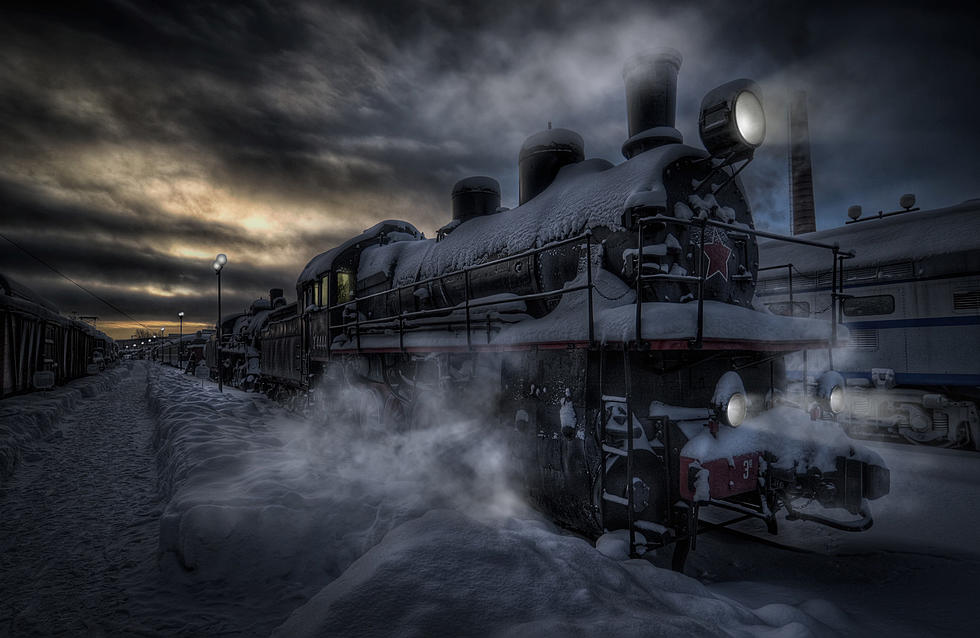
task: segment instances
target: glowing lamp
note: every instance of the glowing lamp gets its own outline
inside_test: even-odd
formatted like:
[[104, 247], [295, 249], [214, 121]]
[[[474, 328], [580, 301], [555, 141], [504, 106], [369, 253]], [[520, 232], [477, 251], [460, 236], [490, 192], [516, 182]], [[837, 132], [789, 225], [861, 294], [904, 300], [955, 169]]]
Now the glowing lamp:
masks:
[[819, 377], [817, 385], [817, 397], [832, 413], [837, 414], [844, 410], [846, 396], [844, 391], [845, 381], [843, 377], [839, 372], [832, 370], [827, 370]]
[[756, 149], [764, 141], [766, 129], [764, 113], [759, 86], [753, 81], [745, 79], [738, 79], [720, 86], [707, 93], [702, 100], [699, 119], [699, 135], [705, 147], [712, 156], [733, 160], [750, 158]]
[[732, 427], [738, 427], [745, 419], [747, 415], [747, 402], [743, 382], [738, 372], [728, 371], [722, 375], [716, 385], [712, 400], [712, 408], [717, 419]]

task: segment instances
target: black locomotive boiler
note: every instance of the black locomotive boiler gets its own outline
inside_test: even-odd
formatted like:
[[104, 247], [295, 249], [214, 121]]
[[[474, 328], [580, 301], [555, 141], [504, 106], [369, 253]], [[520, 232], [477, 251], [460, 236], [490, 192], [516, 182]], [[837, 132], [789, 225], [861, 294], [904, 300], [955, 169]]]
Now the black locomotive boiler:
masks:
[[[775, 315], [754, 304], [758, 264], [757, 237], [766, 235], [826, 253], [827, 264], [835, 263], [840, 248], [756, 231], [739, 175], [765, 137], [765, 124], [759, 89], [751, 80], [736, 80], [707, 93], [701, 105], [699, 132], [706, 150], [684, 145], [674, 122], [679, 53], [665, 49], [636, 57], [625, 67], [630, 136], [623, 145], [624, 163], [585, 158], [583, 138], [570, 130], [550, 129], [528, 137], [519, 154], [520, 206], [501, 209], [498, 182], [485, 176], [458, 181], [452, 193], [453, 220], [428, 240], [409, 222], [389, 220], [312, 259], [298, 278], [295, 313], [269, 322], [263, 334], [262, 365], [296, 391], [357, 392], [363, 404], [360, 418], [382, 427], [423, 427], [433, 415], [423, 407], [432, 396], [452, 397], [452, 403], [487, 419], [509, 438], [520, 476], [533, 502], [562, 524], [594, 537], [612, 529], [629, 529], [631, 552], [676, 543], [675, 566], [680, 568], [698, 532], [699, 508], [718, 508], [762, 519], [776, 532], [776, 512], [786, 508], [788, 516], [857, 531], [871, 526], [870, 501], [889, 492], [889, 473], [878, 455], [851, 442], [834, 423], [815, 421], [783, 395], [785, 352], [828, 347], [847, 332], [832, 323]], [[838, 403], [844, 384], [832, 371], [821, 378], [817, 398], [829, 406]], [[802, 500], [852, 513], [846, 521], [796, 506]]]

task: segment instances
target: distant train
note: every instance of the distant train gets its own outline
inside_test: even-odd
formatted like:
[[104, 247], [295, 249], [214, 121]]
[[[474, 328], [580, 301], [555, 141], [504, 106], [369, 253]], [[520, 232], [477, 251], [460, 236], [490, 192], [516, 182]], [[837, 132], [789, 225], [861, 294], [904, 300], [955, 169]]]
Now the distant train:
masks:
[[150, 358], [171, 366], [179, 367], [191, 372], [198, 362], [206, 359], [205, 352], [211, 337], [212, 331], [199, 331], [172, 337], [163, 341], [150, 349]]
[[55, 306], [29, 289], [6, 276], [0, 274], [0, 352], [3, 356], [0, 371], [0, 397], [29, 392], [61, 385], [73, 379], [98, 372], [118, 359], [118, 351], [113, 340], [87, 323], [61, 315]]
[[[270, 289], [269, 299], [262, 298], [255, 300], [246, 311], [222, 316], [220, 345], [216, 334], [208, 340], [204, 349], [204, 359], [216, 378], [219, 373], [224, 383], [250, 390], [255, 389], [264, 390], [272, 397], [279, 398], [282, 393], [278, 392], [285, 380], [275, 378], [275, 369], [269, 362], [264, 380], [260, 368], [261, 334], [270, 320], [276, 320], [283, 315], [283, 308], [287, 305], [281, 288]], [[294, 315], [296, 311], [294, 303], [285, 311], [289, 315]]]
[[[573, 131], [549, 128], [528, 138], [519, 153], [519, 207], [501, 209], [499, 184], [486, 176], [459, 180], [452, 192], [453, 219], [429, 240], [408, 221], [387, 220], [310, 260], [297, 280], [297, 301], [222, 319], [222, 343], [213, 345], [214, 364], [226, 378], [248, 379], [253, 348], [259, 351], [259, 386], [289, 402], [313, 401], [324, 408], [328, 423], [353, 419], [368, 432], [424, 427], [439, 420], [442, 408], [459, 410], [507, 440], [521, 481], [534, 503], [560, 523], [594, 537], [614, 528], [628, 530], [631, 551], [676, 544], [674, 567], [680, 568], [700, 531], [698, 508], [710, 507], [760, 519], [776, 533], [776, 512], [785, 508], [788, 520], [806, 520], [857, 532], [872, 525], [870, 501], [889, 492], [889, 472], [877, 455], [808, 415], [785, 397], [784, 354], [829, 346], [838, 324], [770, 313], [755, 306], [759, 237], [778, 237], [756, 230], [739, 174], [764, 138], [765, 124], [757, 85], [737, 79], [706, 94], [698, 128], [706, 150], [684, 145], [673, 123], [680, 54], [667, 50], [633, 59], [625, 69], [630, 138], [623, 144], [624, 164], [585, 158], [583, 139]], [[813, 399], [833, 412], [840, 410], [843, 379], [832, 371], [821, 377]], [[829, 264], [842, 251], [827, 243], [780, 237], [819, 250]], [[810, 505], [850, 512], [846, 520], [805, 509]]]
[[[839, 420], [855, 432], [888, 433], [919, 443], [980, 448], [980, 266], [980, 199], [972, 199], [955, 206], [925, 211], [901, 211], [852, 221], [841, 227], [798, 236], [815, 241], [857, 247], [856, 258], [840, 260], [837, 275], [843, 294], [839, 318], [850, 334], [847, 344], [827, 352], [808, 352], [807, 369], [812, 374], [830, 364], [847, 379], [846, 406]], [[774, 314], [834, 320], [832, 269], [818, 254], [770, 241], [759, 242], [761, 270], [756, 295]], [[790, 369], [801, 379], [802, 358], [796, 358]]]

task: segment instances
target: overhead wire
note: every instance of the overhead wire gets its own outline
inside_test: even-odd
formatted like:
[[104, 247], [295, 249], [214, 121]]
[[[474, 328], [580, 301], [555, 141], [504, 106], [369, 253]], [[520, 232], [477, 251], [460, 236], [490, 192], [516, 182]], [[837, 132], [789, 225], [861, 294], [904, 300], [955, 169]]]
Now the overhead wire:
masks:
[[133, 317], [112, 303], [83, 286], [73, 279], [65, 274], [43, 259], [19, 244], [2, 233], [0, 233], [0, 237], [21, 251], [37, 261], [68, 281], [86, 293], [136, 324], [148, 330], [153, 329]]

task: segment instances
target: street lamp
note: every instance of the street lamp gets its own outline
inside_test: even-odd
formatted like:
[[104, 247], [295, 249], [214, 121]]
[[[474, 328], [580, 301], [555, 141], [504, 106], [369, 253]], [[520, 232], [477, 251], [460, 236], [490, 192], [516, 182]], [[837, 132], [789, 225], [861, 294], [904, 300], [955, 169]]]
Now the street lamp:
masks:
[[180, 324], [179, 325], [179, 332], [178, 355], [178, 367], [183, 369], [182, 346], [182, 320], [185, 313], [181, 310], [178, 314]]
[[227, 258], [225, 254], [218, 254], [212, 266], [216, 273], [217, 277], [217, 295], [218, 309], [217, 332], [217, 353], [216, 351], [218, 370], [218, 382], [219, 392], [223, 392], [223, 382], [222, 377], [223, 375], [221, 349], [222, 328], [221, 315], [221, 272], [224, 266], [227, 262]]

